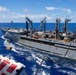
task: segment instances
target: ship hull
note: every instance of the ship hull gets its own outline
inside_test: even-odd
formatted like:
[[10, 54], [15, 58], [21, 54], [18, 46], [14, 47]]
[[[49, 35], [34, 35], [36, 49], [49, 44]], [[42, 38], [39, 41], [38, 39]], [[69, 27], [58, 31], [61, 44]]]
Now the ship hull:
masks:
[[[1, 28], [2, 34], [3, 34], [5, 38], [10, 39], [12, 41], [18, 41], [18, 40], [20, 37], [19, 38], [20, 34], [19, 32], [15, 32], [7, 31], [10, 29], [7, 28], [5, 29], [4, 27], [2, 30]], [[9, 28], [11, 29], [13, 28]]]
[[3, 36], [6, 38], [10, 39], [12, 41], [18, 41], [20, 35], [17, 33], [9, 32], [5, 32], [7, 33]]
[[44, 53], [50, 54], [64, 58], [66, 58], [76, 60], [76, 51], [75, 44], [70, 44], [72, 45], [67, 44], [63, 43], [65, 44], [62, 44], [54, 42], [50, 41], [52, 42], [47, 41], [49, 42], [40, 40], [37, 41], [37, 39], [29, 39], [31, 38], [28, 39], [27, 37], [23, 37], [19, 39], [18, 42], [19, 43], [23, 45], [24, 45], [28, 46], [32, 48], [37, 48], [35, 49], [41, 52], [45, 52]]
[[12, 32], [5, 32], [7, 33], [3, 32], [5, 33], [5, 37], [13, 41], [15, 41], [23, 45], [29, 46], [29, 47], [38, 49], [40, 52], [43, 52], [57, 56], [66, 58], [76, 60], [76, 43], [75, 43], [71, 42], [73, 43], [69, 42], [68, 43], [66, 42], [62, 42], [50, 40], [41, 39], [37, 39], [29, 37], [23, 36], [18, 33]]

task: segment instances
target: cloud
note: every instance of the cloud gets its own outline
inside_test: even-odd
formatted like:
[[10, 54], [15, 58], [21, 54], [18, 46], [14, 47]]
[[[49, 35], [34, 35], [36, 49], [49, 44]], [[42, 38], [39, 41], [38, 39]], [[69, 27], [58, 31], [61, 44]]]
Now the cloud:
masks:
[[62, 10], [66, 12], [71, 13], [72, 12], [71, 9], [69, 9], [63, 8]]
[[7, 7], [0, 6], [0, 12], [8, 12], [10, 10], [6, 8]]
[[[25, 17], [27, 17], [30, 18], [33, 22], [40, 22], [41, 20], [44, 19], [45, 16], [47, 19], [46, 20], [47, 20], [47, 22], [55, 22], [56, 18], [60, 18], [62, 22], [64, 22], [65, 16], [64, 12], [67, 12], [67, 15], [68, 13], [72, 13], [72, 10], [68, 8], [51, 7], [50, 6], [49, 7], [48, 6], [44, 8], [49, 11], [55, 11], [55, 10], [58, 10], [58, 11], [63, 11], [59, 13], [53, 13], [53, 14], [50, 13], [50, 14], [48, 14], [46, 13], [46, 14], [29, 14], [27, 12], [29, 12], [29, 10], [26, 8], [24, 9], [24, 12], [25, 12], [24, 14], [20, 14], [15, 12], [11, 12], [9, 9], [6, 8], [6, 7], [0, 6], [0, 22], [10, 22], [12, 19], [14, 22], [25, 22]], [[76, 14], [73, 14], [72, 15], [70, 14], [70, 16], [66, 16], [69, 17], [70, 19], [73, 19], [73, 16], [76, 16]], [[7, 13], [3, 13], [3, 12], [7, 12]], [[27, 13], [26, 15], [25, 13]], [[61, 14], [61, 16], [59, 16]], [[57, 16], [57, 15], [59, 15]], [[76, 19], [76, 18], [75, 18]], [[74, 20], [73, 21], [74, 21]]]
[[20, 14], [16, 13], [12, 14], [14, 13], [8, 13], [10, 14], [6, 14], [0, 15], [0, 21], [3, 22], [10, 22], [12, 20], [15, 22], [25, 22], [25, 17], [31, 18], [30, 19], [34, 22], [39, 22], [45, 18], [46, 17], [48, 18], [45, 20], [50, 21], [52, 21], [53, 16], [45, 14]]
[[[6, 15], [8, 14], [4, 15], [1, 15], [0, 18], [0, 22], [9, 22], [13, 20], [15, 22], [25, 22], [25, 17], [27, 17], [33, 21], [34, 22], [39, 22], [40, 24], [40, 21], [44, 19], [46, 16], [46, 21], [49, 22], [55, 22], [56, 20], [56, 18], [60, 18], [62, 23], [63, 21], [64, 23], [65, 17], [66, 16], [59, 15], [49, 14], [51, 15], [45, 14], [21, 14], [15, 13], [13, 14], [9, 13], [11, 14]], [[74, 22], [76, 19], [74, 17], [75, 17], [75, 15], [71, 15], [67, 17], [70, 19], [72, 19], [72, 21], [70, 22]], [[73, 18], [75, 19], [74, 21]]]
[[45, 7], [45, 9], [49, 11], [58, 10], [64, 11], [70, 13], [72, 12], [71, 9], [67, 8], [63, 8], [57, 7]]
[[46, 17], [47, 19], [45, 20], [49, 21], [47, 22], [52, 21], [53, 17], [52, 15], [42, 14], [28, 14], [24, 16], [27, 17], [31, 19], [32, 21], [36, 22], [40, 22], [42, 20]]
[[[75, 22], [76, 18], [74, 18], [76, 15], [75, 13], [73, 15], [71, 9], [68, 8], [67, 10], [66, 8], [57, 8], [57, 7], [51, 7], [51, 8], [50, 7], [48, 8], [47, 6], [46, 9], [48, 9], [50, 11], [50, 10], [59, 10], [59, 11], [63, 11], [59, 13], [52, 13], [52, 14], [50, 13], [50, 14], [47, 14], [47, 13], [46, 14], [29, 14], [28, 13], [26, 14], [24, 13], [24, 14], [16, 13], [16, 12], [11, 12], [10, 11], [8, 13], [0, 13], [0, 22], [10, 22], [12, 19], [14, 22], [25, 22], [25, 17], [27, 17], [30, 18], [33, 22], [39, 22], [44, 19], [45, 16], [46, 17], [46, 20], [47, 22], [55, 22], [56, 18], [60, 18], [61, 19], [61, 22], [64, 22], [65, 19], [66, 18], [64, 12], [66, 12], [67, 11], [68, 13], [71, 13], [71, 14], [67, 15], [67, 18], [69, 18], [69, 19], [73, 19], [71, 22]], [[6, 12], [6, 11], [5, 11]], [[69, 16], [70, 15], [70, 16]], [[74, 19], [73, 18], [74, 18]]]
[[45, 7], [47, 11], [48, 10], [56, 10], [58, 8], [52, 7]]
[[26, 7], [24, 10], [25, 13], [29, 11]]

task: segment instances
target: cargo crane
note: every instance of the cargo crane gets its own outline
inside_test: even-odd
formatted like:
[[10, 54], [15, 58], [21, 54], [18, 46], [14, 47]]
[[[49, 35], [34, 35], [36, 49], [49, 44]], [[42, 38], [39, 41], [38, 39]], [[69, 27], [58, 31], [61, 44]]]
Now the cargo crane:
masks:
[[28, 21], [26, 21], [26, 36], [28, 36]]
[[65, 21], [63, 28], [63, 32], [62, 36], [63, 38], [66, 42], [70, 42], [73, 37], [72, 33], [68, 32], [68, 22], [72, 20], [66, 18]]
[[74, 40], [76, 37], [76, 26], [74, 32], [73, 36]]
[[59, 39], [59, 27], [60, 19], [58, 17], [56, 20], [56, 30], [55, 28], [56, 35], [56, 39]]
[[67, 34], [68, 28], [68, 22], [72, 20], [66, 18], [65, 21], [64, 27], [63, 28], [63, 32]]
[[45, 20], [44, 27], [44, 32], [46, 32], [46, 22]]
[[[30, 23], [30, 32], [32, 36], [33, 31], [33, 27], [32, 22], [27, 16], [26, 19], [26, 26], [27, 28], [26, 28], [28, 32], [28, 22]], [[27, 34], [28, 36], [28, 33]]]
[[[46, 20], [46, 16], [41, 22], [40, 25], [39, 29], [40, 27], [40, 31], [42, 31], [42, 29], [43, 23], [47, 22], [44, 20]], [[44, 26], [44, 33], [45, 31], [45, 24]]]

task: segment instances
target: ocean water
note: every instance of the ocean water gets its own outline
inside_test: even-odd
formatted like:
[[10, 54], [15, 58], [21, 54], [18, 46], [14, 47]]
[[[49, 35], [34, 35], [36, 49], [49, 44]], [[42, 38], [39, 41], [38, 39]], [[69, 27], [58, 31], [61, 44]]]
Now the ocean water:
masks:
[[[37, 52], [35, 48], [33, 49], [30, 48], [26, 46], [21, 46], [20, 44], [16, 43], [16, 44], [12, 42], [11, 42], [13, 49], [11, 50], [6, 50], [6, 48], [4, 44], [4, 41], [6, 41], [6, 38], [4, 38], [1, 31], [0, 32], [0, 55], [3, 55], [11, 58], [19, 62], [23, 63], [26, 67], [26, 71], [28, 75], [34, 75], [36, 72], [39, 66], [39, 65], [44, 57], [45, 57], [45, 59], [41, 67], [40, 68], [39, 73], [38, 71], [37, 75], [76, 75], [76, 61], [69, 60], [65, 59], [62, 59], [58, 57], [54, 57], [54, 56], [38, 52]], [[25, 24], [26, 23], [14, 23], [13, 26], [15, 28], [24, 28], [26, 27]], [[51, 30], [53, 31], [55, 27], [55, 23], [47, 23], [46, 28], [47, 30]], [[68, 28], [68, 30], [72, 31], [73, 32], [74, 32], [76, 25], [76, 23], [69, 23]], [[10, 23], [0, 23], [0, 27], [12, 27]], [[41, 24], [38, 23], [34, 23], [33, 25], [35, 29], [39, 29], [39, 25]], [[60, 31], [62, 31], [63, 22], [62, 24], [61, 22], [60, 27]]]

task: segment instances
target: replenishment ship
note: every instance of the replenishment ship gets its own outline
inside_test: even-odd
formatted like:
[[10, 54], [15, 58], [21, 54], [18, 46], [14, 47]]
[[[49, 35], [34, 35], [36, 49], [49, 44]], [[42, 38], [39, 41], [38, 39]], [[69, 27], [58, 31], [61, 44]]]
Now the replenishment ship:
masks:
[[[58, 17], [56, 20], [56, 27], [54, 31], [47, 31], [46, 29], [46, 25], [45, 27], [46, 23], [46, 17], [41, 21], [40, 25], [40, 29], [38, 30], [33, 29], [33, 24], [31, 20], [27, 17], [26, 18], [26, 29], [22, 29], [8, 28], [1, 28], [2, 31], [4, 36], [7, 38], [9, 38], [9, 39], [14, 41], [15, 42], [19, 43], [23, 45], [28, 46], [32, 48], [37, 48], [35, 49], [41, 52], [45, 52], [45, 53], [60, 57], [68, 58], [69, 59], [76, 60], [76, 29], [74, 33], [73, 33], [69, 31], [68, 30], [68, 22], [71, 20], [66, 18], [65, 21], [63, 28], [63, 29], [62, 33], [60, 30], [59, 32], [60, 20]], [[42, 31], [42, 26], [44, 26], [44, 31]], [[30, 23], [30, 30], [28, 24]]]

